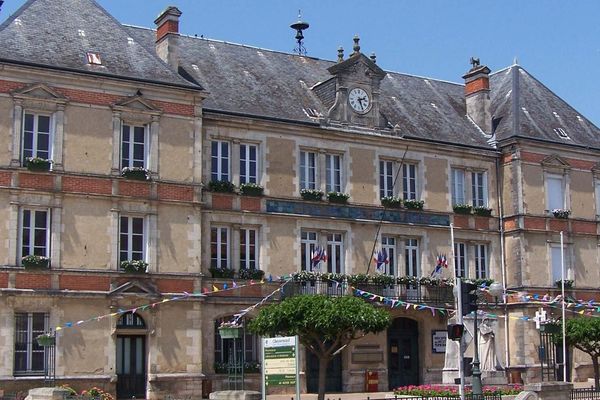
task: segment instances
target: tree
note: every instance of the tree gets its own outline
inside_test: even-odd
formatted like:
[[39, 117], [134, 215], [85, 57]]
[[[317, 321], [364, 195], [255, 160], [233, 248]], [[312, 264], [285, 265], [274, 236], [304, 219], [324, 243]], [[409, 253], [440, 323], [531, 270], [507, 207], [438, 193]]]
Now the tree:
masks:
[[[600, 352], [600, 318], [582, 317], [580, 318], [567, 319], [566, 324], [566, 338], [567, 344], [576, 348], [590, 355], [593, 364], [595, 385], [596, 389], [600, 387], [600, 366], [599, 362]], [[558, 333], [553, 335], [554, 342], [560, 342], [562, 339], [562, 333]]]
[[303, 295], [285, 299], [280, 303], [268, 306], [260, 311], [257, 317], [252, 320], [249, 325], [250, 330], [262, 336], [299, 336], [299, 341], [319, 359], [318, 400], [323, 400], [325, 395], [326, 370], [330, 360], [352, 341], [364, 336], [369, 333], [376, 333], [382, 331], [390, 325], [390, 317], [387, 311], [375, 307], [358, 298], [352, 296], [332, 297], [321, 295]]

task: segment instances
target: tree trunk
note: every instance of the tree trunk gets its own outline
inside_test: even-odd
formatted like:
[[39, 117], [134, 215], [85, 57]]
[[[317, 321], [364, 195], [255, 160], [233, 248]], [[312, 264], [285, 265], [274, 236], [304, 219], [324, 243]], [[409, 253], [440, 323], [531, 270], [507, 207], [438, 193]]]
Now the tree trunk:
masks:
[[327, 367], [330, 360], [326, 357], [319, 357], [319, 364], [318, 387], [318, 396], [317, 400], [325, 400], [326, 385], [326, 381]]
[[600, 391], [600, 368], [599, 363], [598, 356], [592, 356], [592, 360], [594, 372], [595, 389]]

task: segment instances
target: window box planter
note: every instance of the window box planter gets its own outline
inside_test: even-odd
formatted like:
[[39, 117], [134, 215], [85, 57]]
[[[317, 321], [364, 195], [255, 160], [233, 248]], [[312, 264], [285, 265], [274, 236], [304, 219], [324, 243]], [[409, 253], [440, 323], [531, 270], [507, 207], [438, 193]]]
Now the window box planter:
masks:
[[404, 206], [406, 209], [417, 210], [423, 210], [424, 205], [424, 201], [422, 200], [404, 200], [403, 202]]
[[148, 264], [144, 261], [140, 260], [127, 260], [121, 262], [120, 267], [124, 272], [128, 273], [143, 274], [147, 273]]
[[240, 279], [251, 280], [249, 279], [261, 280], [264, 276], [264, 270], [243, 268], [239, 270], [238, 275]]
[[27, 269], [46, 269], [49, 267], [50, 259], [46, 257], [42, 256], [32, 255], [29, 255], [22, 257], [21, 262], [22, 266]]
[[354, 286], [356, 285], [363, 284], [367, 284], [369, 281], [369, 276], [365, 274], [357, 274], [355, 275], [349, 275], [347, 278], [349, 284]]
[[292, 280], [296, 282], [315, 282], [320, 275], [314, 272], [308, 271], [299, 271], [301, 272], [293, 273], [292, 276]]
[[26, 159], [26, 163], [25, 165], [29, 171], [49, 171], [51, 166], [52, 161], [51, 160], [35, 157], [27, 157]]
[[322, 191], [313, 189], [302, 189], [300, 193], [302, 198], [302, 199], [312, 201], [321, 201], [324, 193]]
[[211, 192], [230, 193], [234, 193], [235, 189], [235, 185], [231, 182], [222, 180], [220, 181], [211, 181], [208, 183], [208, 187]]
[[247, 183], [240, 185], [240, 193], [241, 195], [250, 196], [262, 196], [263, 194], [264, 189], [262, 186], [252, 183]]
[[231, 339], [240, 338], [242, 333], [242, 327], [238, 325], [223, 325], [218, 328], [219, 332], [220, 335], [222, 339]]
[[121, 176], [127, 179], [137, 180], [144, 181], [150, 180], [150, 175], [148, 170], [144, 168], [138, 167], [124, 167], [121, 172]]
[[[573, 287], [574, 281], [572, 280], [564, 280], [564, 285], [565, 289], [570, 289]], [[562, 280], [558, 280], [556, 281], [555, 282], [555, 286], [560, 289], [561, 287], [562, 289]]]
[[489, 217], [490, 217], [492, 213], [492, 209], [491, 208], [483, 207], [474, 207], [473, 210], [474, 214], [478, 216]]
[[347, 204], [349, 198], [349, 194], [338, 192], [328, 192], [327, 194], [327, 198], [330, 203]]
[[454, 206], [453, 204], [453, 209], [454, 213], [459, 214], [467, 214], [465, 215], [471, 214], [472, 210], [473, 209], [471, 205], [465, 204], [455, 204]]
[[562, 209], [553, 209], [552, 212], [555, 218], [564, 219], [568, 219], [571, 212], [570, 210]]
[[389, 286], [395, 284], [396, 280], [395, 276], [381, 274], [383, 275], [375, 275], [370, 278], [370, 282], [376, 285]]
[[401, 208], [402, 204], [402, 200], [398, 197], [390, 196], [385, 197], [381, 198], [381, 203], [384, 207], [389, 208]]
[[227, 278], [225, 279], [233, 278], [235, 273], [236, 272], [232, 269], [226, 268], [220, 268], [213, 267], [209, 268], [209, 270], [213, 278]]
[[54, 335], [47, 333], [46, 334], [42, 334], [36, 337], [36, 340], [39, 346], [44, 347], [49, 347], [55, 345], [55, 339], [56, 339]]

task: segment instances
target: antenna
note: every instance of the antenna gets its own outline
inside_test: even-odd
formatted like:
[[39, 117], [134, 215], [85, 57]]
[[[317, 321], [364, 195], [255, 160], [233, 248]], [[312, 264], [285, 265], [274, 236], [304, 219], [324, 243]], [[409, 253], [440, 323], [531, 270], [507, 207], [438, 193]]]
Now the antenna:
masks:
[[304, 37], [303, 30], [309, 29], [309, 23], [302, 21], [301, 16], [301, 12], [299, 9], [298, 16], [298, 21], [290, 25], [290, 29], [291, 28], [297, 32], [295, 38], [297, 42], [297, 47], [295, 47], [293, 51], [299, 55], [306, 55], [307, 52], [303, 42]]

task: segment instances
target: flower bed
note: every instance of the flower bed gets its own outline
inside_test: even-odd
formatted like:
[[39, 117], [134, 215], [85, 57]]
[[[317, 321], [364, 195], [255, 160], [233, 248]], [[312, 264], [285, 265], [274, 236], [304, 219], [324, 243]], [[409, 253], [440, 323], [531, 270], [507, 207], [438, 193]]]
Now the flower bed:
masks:
[[240, 193], [241, 195], [252, 196], [262, 196], [264, 191], [263, 187], [257, 184], [253, 183], [245, 183], [241, 185], [240, 186]]
[[133, 273], [142, 274], [147, 272], [148, 265], [149, 264], [142, 260], [127, 260], [121, 262], [120, 266], [123, 271], [127, 273]]
[[49, 171], [51, 166], [52, 161], [51, 160], [35, 157], [27, 157], [25, 166], [26, 166], [28, 170], [33, 171]]
[[327, 194], [327, 198], [329, 202], [334, 203], [345, 204], [347, 203], [349, 198], [349, 194], [338, 192], [328, 192]]
[[49, 266], [50, 259], [47, 257], [35, 255], [28, 255], [21, 258], [21, 264], [24, 268], [29, 269], [47, 269]]
[[[411, 385], [394, 389], [394, 394], [397, 395], [426, 397], [459, 397], [458, 386], [434, 385]], [[483, 395], [515, 395], [520, 393], [524, 389], [519, 385], [509, 385], [505, 386], [483, 386]], [[472, 390], [469, 386], [464, 389], [467, 394], [472, 393]]]
[[404, 206], [406, 209], [417, 210], [423, 210], [424, 205], [424, 201], [422, 200], [404, 200], [403, 202]]
[[492, 209], [491, 208], [483, 207], [475, 207], [474, 206], [473, 211], [474, 214], [479, 216], [490, 217], [492, 213]]
[[391, 196], [388, 196], [381, 198], [381, 203], [384, 207], [389, 208], [401, 208], [402, 204], [402, 200], [398, 197]]
[[234, 276], [235, 272], [233, 269], [227, 268], [222, 268], [212, 267], [208, 269], [213, 278], [226, 278], [226, 279], [235, 277]]
[[263, 278], [264, 276], [264, 271], [259, 269], [251, 269], [243, 268], [239, 270], [238, 275], [240, 279], [246, 279], [244, 280], [254, 279], [259, 280]]
[[322, 191], [313, 189], [302, 189], [300, 193], [302, 198], [302, 199], [312, 201], [321, 201], [324, 193]]
[[455, 204], [454, 206], [453, 204], [453, 209], [454, 213], [459, 214], [467, 214], [465, 215], [471, 214], [472, 210], [472, 206], [467, 204]]
[[147, 169], [139, 167], [124, 167], [121, 172], [121, 176], [127, 179], [129, 179], [145, 181], [150, 179], [149, 171]]
[[229, 193], [233, 193], [235, 190], [235, 185], [231, 182], [223, 180], [218, 180], [220, 181], [211, 181], [208, 183], [208, 187], [210, 191], [214, 192]]

